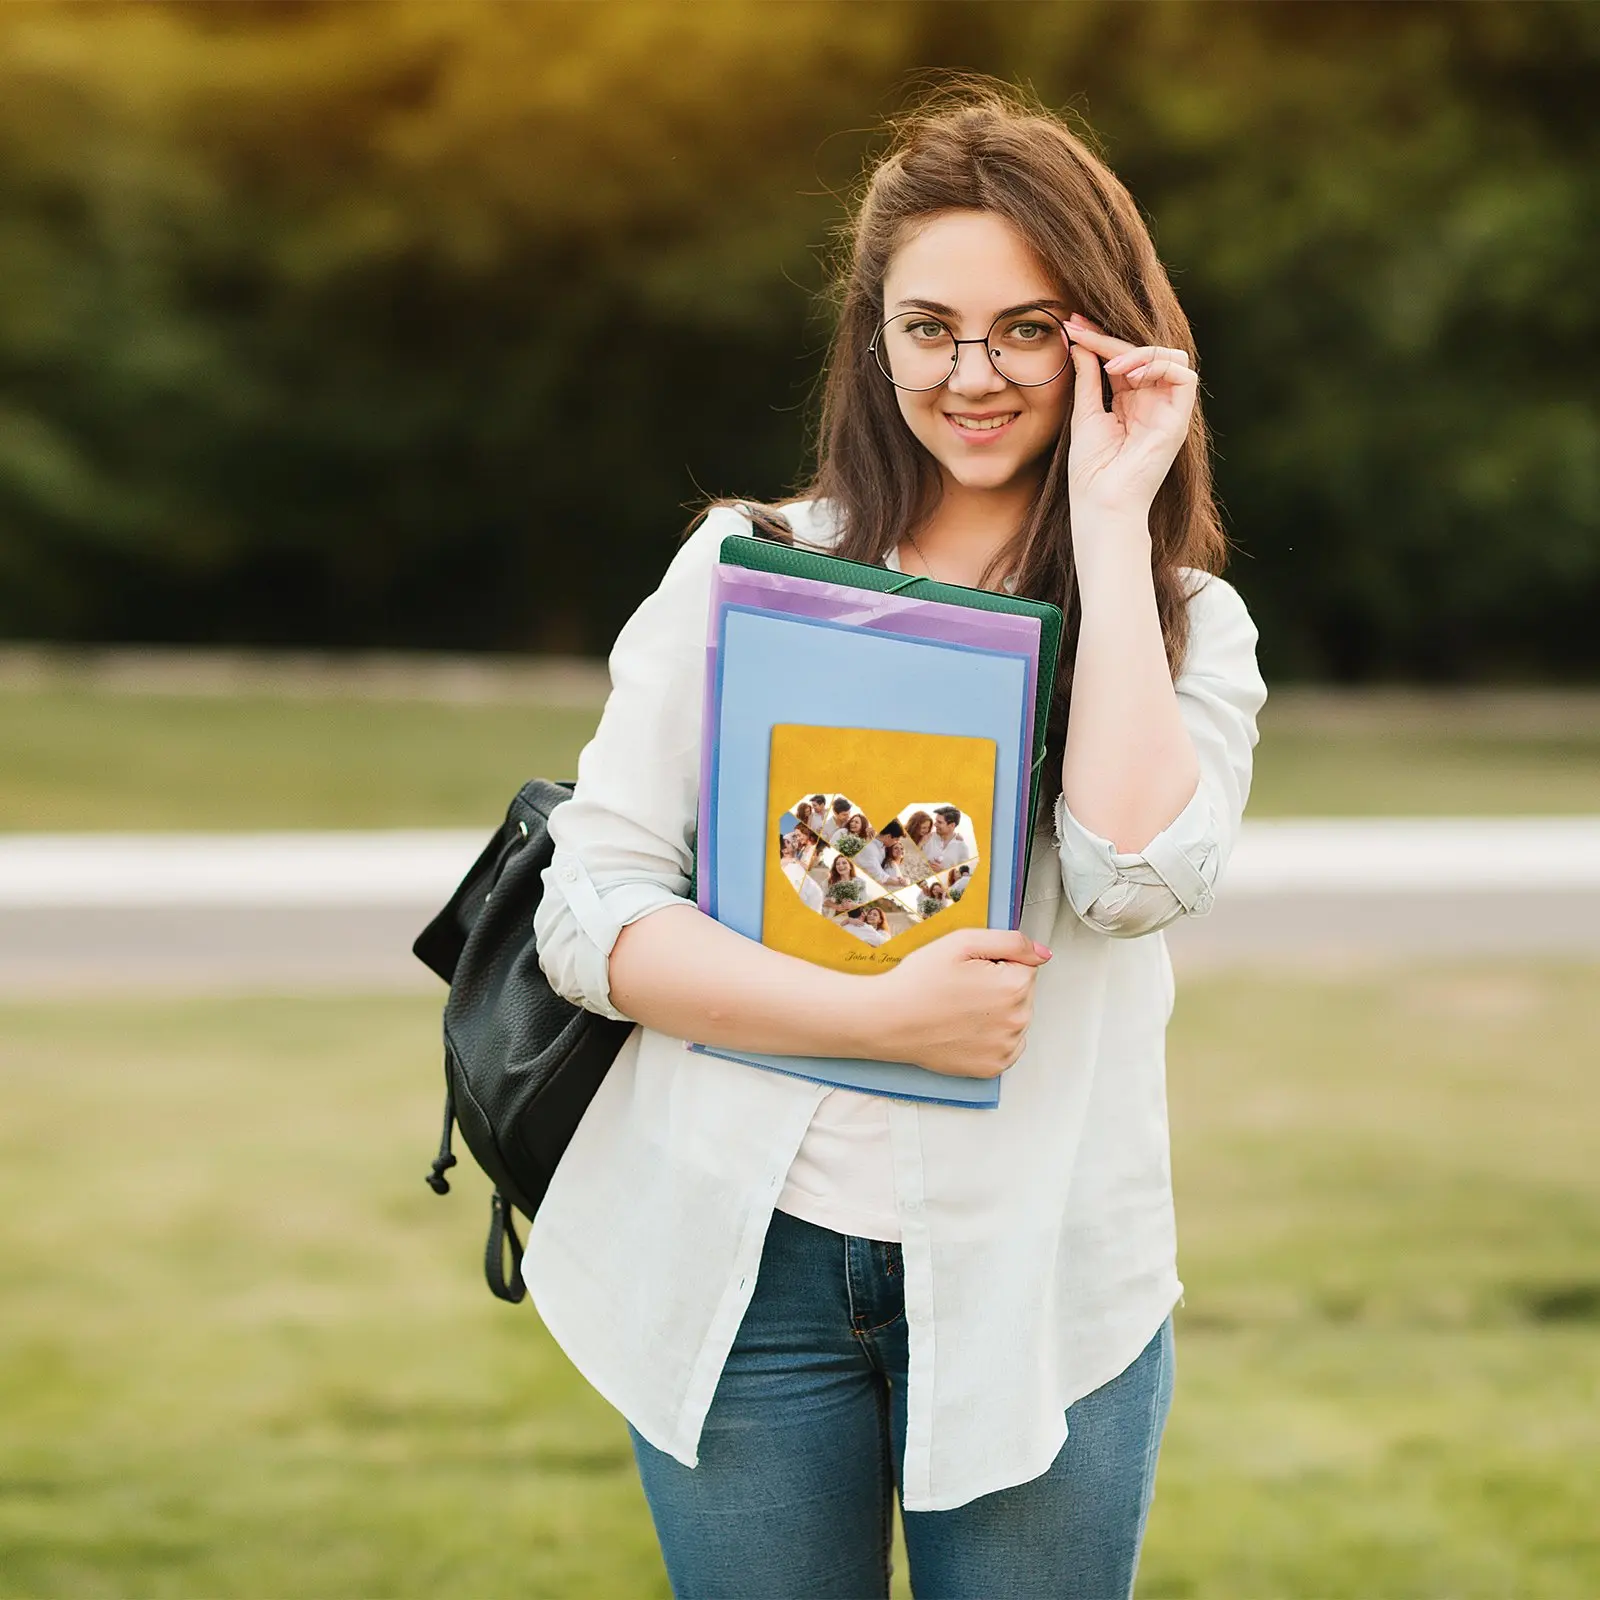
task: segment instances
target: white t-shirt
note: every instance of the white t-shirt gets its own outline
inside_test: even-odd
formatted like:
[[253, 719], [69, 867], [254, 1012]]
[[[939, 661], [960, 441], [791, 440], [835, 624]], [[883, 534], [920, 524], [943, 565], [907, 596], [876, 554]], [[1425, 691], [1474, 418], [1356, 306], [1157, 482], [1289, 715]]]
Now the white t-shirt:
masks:
[[869, 1238], [900, 1240], [901, 1228], [896, 1202], [892, 1160], [883, 1159], [890, 1146], [888, 1103], [884, 1097], [835, 1087], [822, 1098], [788, 1171], [775, 1208], [836, 1232]]

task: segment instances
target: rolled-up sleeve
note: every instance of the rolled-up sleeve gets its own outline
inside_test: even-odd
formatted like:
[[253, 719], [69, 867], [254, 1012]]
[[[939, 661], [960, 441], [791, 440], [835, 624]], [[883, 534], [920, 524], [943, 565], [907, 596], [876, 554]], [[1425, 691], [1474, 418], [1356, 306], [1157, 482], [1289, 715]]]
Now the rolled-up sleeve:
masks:
[[540, 963], [553, 988], [575, 1005], [625, 1021], [610, 999], [609, 955], [622, 928], [670, 904], [688, 903], [695, 847], [707, 617], [711, 576], [722, 537], [750, 529], [737, 512], [722, 507], [711, 512], [677, 554], [657, 590], [644, 601], [620, 633], [610, 656], [611, 691], [594, 736], [579, 758], [575, 795], [551, 814], [552, 863], [544, 873], [545, 892], [534, 920]]
[[1189, 603], [1190, 635], [1184, 662], [1175, 682], [1180, 711], [1198, 755], [1199, 778], [1195, 793], [1178, 816], [1139, 853], [1118, 852], [1111, 842], [1085, 828], [1058, 797], [1055, 821], [1065, 892], [1075, 912], [1089, 927], [1116, 937], [1136, 937], [1156, 930], [1185, 914], [1204, 915], [1209, 909], [1237, 836], [1250, 786], [1258, 716], [1267, 692], [1256, 662], [1257, 632], [1238, 593], [1220, 577], [1197, 574]]

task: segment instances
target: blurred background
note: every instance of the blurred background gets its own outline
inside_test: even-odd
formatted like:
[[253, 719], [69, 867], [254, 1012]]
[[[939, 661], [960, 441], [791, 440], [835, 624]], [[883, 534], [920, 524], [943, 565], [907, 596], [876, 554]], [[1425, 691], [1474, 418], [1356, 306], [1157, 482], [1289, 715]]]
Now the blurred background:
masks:
[[1083, 121], [1144, 208], [1195, 330], [1234, 562], [1273, 692], [1232, 896], [1172, 941], [1183, 979], [1169, 1057], [1182, 1271], [1178, 1388], [1141, 1581], [1142, 1596], [1591, 1596], [1600, 1590], [1600, 1190], [1593, 1136], [1600, 1100], [1600, 130], [1600, 7], [1526, 0], [1414, 5], [818, 0], [36, 2], [0, 7], [0, 1199], [0, 1412], [0, 1595], [665, 1595], [622, 1424], [573, 1375], [529, 1311], [492, 1303], [476, 1274], [486, 1187], [467, 1172], [446, 1204], [422, 1187], [437, 1123], [439, 991], [406, 950], [526, 776], [569, 774], [606, 692], [602, 655], [706, 496], [779, 497], [806, 477], [835, 227], [889, 116], [938, 70], [995, 73]]

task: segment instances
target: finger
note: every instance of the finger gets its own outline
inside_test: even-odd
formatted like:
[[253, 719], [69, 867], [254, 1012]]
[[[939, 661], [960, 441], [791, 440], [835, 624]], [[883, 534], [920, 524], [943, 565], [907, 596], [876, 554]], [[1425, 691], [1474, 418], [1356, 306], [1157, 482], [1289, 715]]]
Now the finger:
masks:
[[1132, 343], [1107, 334], [1088, 323], [1074, 320], [1067, 327], [1073, 341], [1081, 343], [1103, 358], [1111, 357], [1135, 350]]
[[1085, 346], [1075, 342], [1070, 346], [1074, 372], [1073, 403], [1073, 422], [1085, 422], [1105, 415], [1105, 404], [1102, 383], [1102, 369], [1100, 359]]
[[969, 959], [984, 959], [994, 961], [1007, 961], [1030, 966], [1039, 966], [1051, 958], [1052, 952], [1046, 947], [1017, 930], [973, 929], [964, 934], [962, 954]]
[[1010, 1009], [1018, 1026], [1025, 1026], [1032, 1009], [1034, 987], [1038, 974], [1038, 968], [1015, 962], [996, 963], [997, 971], [1010, 980]]
[[1177, 388], [1198, 386], [1198, 375], [1186, 365], [1175, 364], [1162, 358], [1131, 370], [1123, 375], [1130, 386], [1144, 388], [1153, 387], [1164, 383]]
[[1126, 372], [1135, 367], [1148, 364], [1156, 360], [1163, 359], [1177, 365], [1189, 366], [1189, 357], [1185, 351], [1171, 347], [1146, 346], [1128, 350], [1106, 361], [1107, 371], [1114, 374]]

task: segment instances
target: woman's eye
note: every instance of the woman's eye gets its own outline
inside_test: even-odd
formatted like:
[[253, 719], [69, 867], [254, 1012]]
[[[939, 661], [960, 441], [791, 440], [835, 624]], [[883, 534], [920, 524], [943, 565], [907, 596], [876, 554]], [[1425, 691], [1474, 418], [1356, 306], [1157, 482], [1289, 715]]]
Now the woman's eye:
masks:
[[912, 324], [909, 329], [913, 337], [927, 341], [935, 341], [944, 336], [945, 332], [943, 325], [937, 322], [930, 321]]

